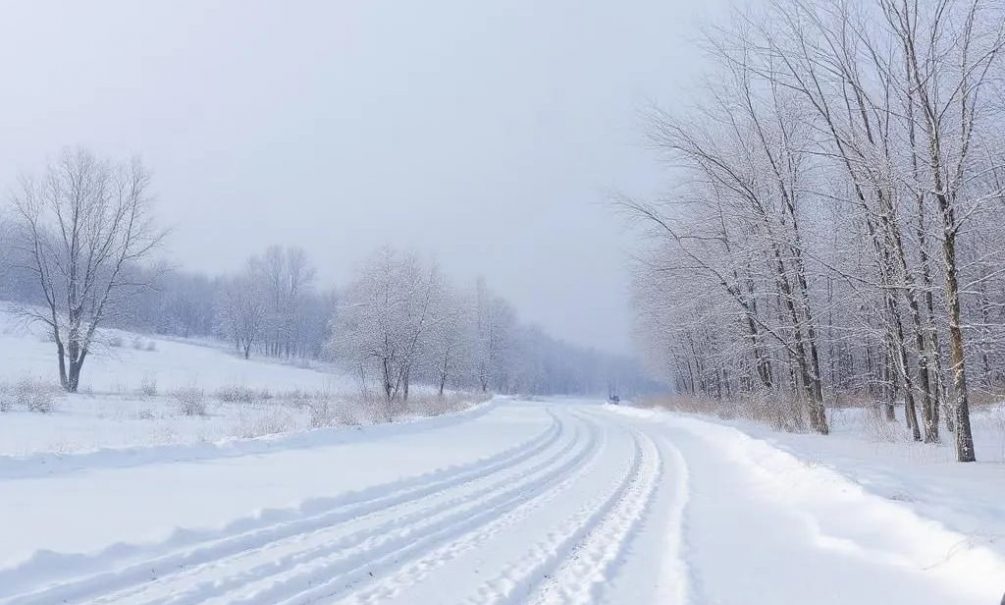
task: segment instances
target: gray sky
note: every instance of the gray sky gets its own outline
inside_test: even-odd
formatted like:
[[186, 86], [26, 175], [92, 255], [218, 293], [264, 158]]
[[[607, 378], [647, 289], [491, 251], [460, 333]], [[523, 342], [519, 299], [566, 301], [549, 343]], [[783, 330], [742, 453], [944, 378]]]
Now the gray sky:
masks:
[[9, 2], [0, 21], [0, 181], [9, 187], [20, 170], [35, 170], [65, 145], [85, 145], [104, 155], [140, 154], [153, 171], [159, 215], [176, 229], [169, 242], [170, 257], [181, 264], [213, 271], [231, 270], [272, 242], [303, 245], [328, 281], [345, 283], [362, 256], [386, 242], [432, 255], [459, 281], [482, 274], [528, 318], [561, 338], [610, 350], [628, 350], [627, 255], [632, 243], [604, 201], [610, 189], [645, 195], [659, 190], [660, 172], [643, 142], [639, 113], [653, 99], [670, 106], [694, 80], [699, 62], [693, 36], [710, 3], [679, 0], [379, 0], [234, 2]]

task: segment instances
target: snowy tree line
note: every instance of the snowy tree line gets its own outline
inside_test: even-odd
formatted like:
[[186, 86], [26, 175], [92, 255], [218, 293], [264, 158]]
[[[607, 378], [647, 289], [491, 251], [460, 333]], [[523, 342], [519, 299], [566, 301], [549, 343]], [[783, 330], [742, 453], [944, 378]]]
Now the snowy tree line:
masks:
[[403, 402], [415, 384], [431, 385], [441, 394], [447, 389], [540, 394], [598, 394], [613, 388], [629, 393], [655, 387], [631, 360], [563, 343], [520, 321], [513, 306], [481, 281], [464, 288], [450, 283], [435, 264], [387, 246], [368, 258], [344, 288], [320, 285], [315, 266], [301, 247], [270, 246], [230, 274], [214, 276], [154, 264], [149, 254], [165, 235], [152, 223], [148, 173], [139, 161], [116, 163], [83, 150], [65, 152], [38, 176], [26, 176], [0, 219], [0, 299], [15, 302], [27, 318], [45, 325], [54, 343], [61, 384], [68, 392], [76, 391], [85, 358], [102, 344], [100, 325], [186, 338], [208, 338], [226, 340], [244, 359], [255, 355], [297, 361], [329, 361], [356, 376], [367, 393]]
[[576, 347], [550, 337], [536, 327], [521, 323], [513, 306], [480, 280], [467, 289], [450, 283], [435, 264], [421, 259], [418, 255], [384, 247], [370, 256], [341, 294], [332, 335], [332, 353], [356, 375], [367, 390], [390, 400], [407, 400], [413, 382], [434, 385], [441, 394], [446, 387], [509, 393], [568, 394], [599, 394], [613, 388], [629, 393], [658, 386], [644, 376], [631, 360]]
[[1005, 16], [1002, 2], [982, 0], [868, 0], [863, 2], [772, 0], [755, 16], [743, 16], [709, 36], [708, 53], [718, 65], [695, 110], [653, 111], [650, 131], [653, 144], [672, 166], [677, 185], [666, 199], [653, 203], [623, 198], [618, 204], [654, 237], [634, 279], [638, 336], [655, 368], [681, 392], [724, 400], [766, 397], [788, 413], [790, 426], [829, 432], [825, 407], [854, 399], [872, 401], [891, 422], [899, 404], [914, 439], [936, 443], [949, 430], [960, 461], [975, 460], [968, 412], [976, 395], [1000, 394], [1005, 383], [1005, 284], [1002, 273], [1005, 158], [1002, 153]]

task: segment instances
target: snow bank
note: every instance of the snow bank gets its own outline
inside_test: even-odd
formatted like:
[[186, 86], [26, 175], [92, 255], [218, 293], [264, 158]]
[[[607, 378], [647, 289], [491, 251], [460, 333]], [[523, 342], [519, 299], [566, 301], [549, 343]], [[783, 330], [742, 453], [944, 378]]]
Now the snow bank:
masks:
[[[791, 511], [791, 517], [800, 521], [790, 540], [806, 540], [819, 550], [833, 552], [843, 560], [854, 559], [912, 571], [952, 591], [967, 593], [977, 602], [997, 602], [1005, 588], [1005, 475], [1000, 464], [962, 464], [890, 455], [905, 444], [873, 443], [853, 433], [823, 436], [780, 433], [752, 423], [733, 423], [655, 410], [619, 408], [619, 414], [663, 423], [676, 430], [680, 444], [698, 438], [704, 451], [723, 455], [736, 473], [735, 495], [753, 515], [758, 498], [770, 501], [775, 514], [780, 506]], [[809, 576], [826, 576], [822, 581], [830, 580], [835, 570], [806, 570]], [[734, 535], [733, 540], [753, 539]], [[746, 497], [744, 489], [755, 495]]]

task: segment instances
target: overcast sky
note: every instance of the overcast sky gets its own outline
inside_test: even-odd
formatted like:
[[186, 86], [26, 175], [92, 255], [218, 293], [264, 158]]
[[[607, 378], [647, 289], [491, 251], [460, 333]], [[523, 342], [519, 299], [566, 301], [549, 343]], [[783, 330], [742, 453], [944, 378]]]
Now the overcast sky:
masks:
[[610, 350], [629, 351], [628, 256], [633, 242], [604, 200], [612, 189], [645, 196], [659, 191], [663, 177], [644, 143], [639, 114], [652, 100], [669, 107], [684, 100], [700, 65], [694, 34], [714, 3], [679, 0], [375, 0], [254, 2], [238, 1], [8, 2], [0, 23], [0, 181], [8, 189], [19, 171], [34, 171], [64, 146], [84, 145], [105, 156], [140, 155], [153, 171], [159, 216], [174, 228], [167, 252], [177, 264], [216, 272], [231, 270], [272, 242], [305, 247], [327, 282], [345, 283], [363, 255], [388, 242], [433, 256], [459, 281], [480, 275], [516, 305], [522, 316], [561, 338]]

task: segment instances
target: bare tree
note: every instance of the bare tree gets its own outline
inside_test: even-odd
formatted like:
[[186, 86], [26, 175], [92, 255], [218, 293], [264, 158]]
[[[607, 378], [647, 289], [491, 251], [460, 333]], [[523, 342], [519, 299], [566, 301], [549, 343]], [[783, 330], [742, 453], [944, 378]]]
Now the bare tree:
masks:
[[22, 177], [20, 190], [13, 196], [13, 205], [25, 236], [25, 268], [35, 275], [44, 295], [44, 309], [25, 307], [24, 313], [48, 326], [56, 346], [60, 383], [67, 392], [77, 392], [82, 368], [91, 350], [96, 330], [114, 306], [121, 290], [146, 286], [145, 281], [135, 281], [128, 268], [144, 259], [164, 235], [154, 227], [150, 215], [149, 174], [138, 160], [123, 164], [114, 164], [82, 149], [64, 152], [40, 178]]
[[386, 400], [407, 400], [414, 369], [433, 320], [431, 304], [443, 284], [435, 267], [427, 267], [413, 254], [403, 254], [386, 246], [370, 257], [361, 269], [357, 277], [347, 289], [341, 302], [332, 347], [341, 358], [355, 366], [365, 386], [375, 372], [380, 383], [380, 391]]
[[427, 340], [428, 352], [427, 357], [431, 375], [438, 389], [438, 393], [442, 396], [448, 383], [460, 381], [468, 372], [472, 359], [473, 314], [471, 306], [464, 298], [447, 287], [438, 288], [437, 296], [432, 300], [431, 323]]
[[253, 276], [263, 289], [268, 317], [262, 344], [267, 355], [288, 357], [298, 354], [302, 343], [298, 340], [300, 324], [316, 273], [315, 269], [311, 266], [303, 249], [298, 247], [270, 246], [262, 256], [253, 257], [250, 262]]
[[[638, 321], [656, 329], [643, 331], [648, 349], [665, 349], [656, 357], [680, 389], [716, 398], [779, 388], [786, 381], [810, 401], [810, 424], [819, 430], [823, 398], [876, 397], [888, 420], [902, 399], [905, 422], [914, 440], [938, 443], [943, 412], [960, 461], [975, 460], [969, 415], [968, 365], [982, 368], [981, 388], [992, 389], [1005, 380], [992, 369], [1002, 315], [994, 300], [1003, 294], [996, 264], [1004, 252], [997, 228], [974, 220], [1002, 210], [1003, 186], [1000, 152], [1001, 108], [990, 88], [1001, 79], [1005, 33], [1004, 7], [998, 0], [871, 0], [867, 2], [774, 0], [754, 16], [739, 15], [733, 26], [714, 33], [707, 46], [720, 65], [700, 107], [679, 117], [658, 111], [653, 122], [653, 142], [671, 157], [679, 185], [667, 203], [618, 202], [659, 236], [659, 243], [641, 262], [636, 284]], [[701, 289], [716, 288], [730, 305], [695, 294]]]
[[264, 337], [268, 328], [269, 310], [267, 295], [264, 285], [258, 280], [254, 264], [250, 262], [243, 273], [226, 279], [221, 291], [217, 311], [220, 331], [239, 349], [245, 359], [249, 359], [252, 350]]

